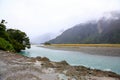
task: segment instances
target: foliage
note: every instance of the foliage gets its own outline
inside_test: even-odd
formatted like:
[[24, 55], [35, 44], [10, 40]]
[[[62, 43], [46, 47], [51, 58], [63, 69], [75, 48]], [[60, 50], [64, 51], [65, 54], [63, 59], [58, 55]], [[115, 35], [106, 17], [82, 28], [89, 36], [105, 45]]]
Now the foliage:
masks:
[[15, 51], [12, 45], [12, 44], [9, 43], [9, 42], [2, 38], [0, 38], [0, 49], [5, 50], [11, 51]]
[[0, 37], [4, 38], [5, 40], [9, 41], [9, 37], [6, 31], [6, 26], [5, 25], [0, 23]]
[[6, 26], [4, 24], [0, 24], [0, 31], [5, 31], [6, 30]]
[[44, 45], [52, 45], [50, 43], [46, 42], [45, 41]]
[[11, 43], [14, 44], [14, 47], [16, 51], [24, 50], [26, 48], [24, 47], [30, 48], [30, 46], [29, 39], [25, 33], [26, 32], [23, 32], [19, 30], [12, 29], [8, 29], [7, 32], [12, 40]]
[[[18, 52], [25, 49], [26, 47], [29, 48], [30, 48], [29, 36], [28, 38], [26, 34], [26, 33], [19, 30], [13, 29], [6, 29], [6, 26], [2, 23], [0, 23], [0, 38], [2, 38], [1, 41], [2, 39], [1, 43], [0, 47], [2, 47], [0, 49], [7, 50], [4, 44], [4, 43], [11, 44], [8, 46], [10, 46], [13, 45], [11, 46], [15, 49], [14, 50]], [[3, 39], [5, 40], [2, 40]]]

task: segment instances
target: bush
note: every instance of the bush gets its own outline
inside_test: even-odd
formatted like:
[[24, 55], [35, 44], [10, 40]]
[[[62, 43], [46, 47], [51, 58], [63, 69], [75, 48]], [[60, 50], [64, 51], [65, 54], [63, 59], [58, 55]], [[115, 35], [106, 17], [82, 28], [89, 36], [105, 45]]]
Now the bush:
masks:
[[20, 52], [21, 50], [25, 50], [27, 46], [27, 48], [30, 48], [31, 47], [29, 37], [27, 37], [26, 33], [16, 29], [6, 29], [6, 26], [4, 24], [5, 20], [2, 20], [0, 24], [0, 49], [5, 50], [13, 51]]
[[44, 45], [51, 45], [51, 43], [45, 42]]
[[12, 44], [9, 43], [9, 42], [2, 38], [0, 38], [0, 49], [8, 51], [15, 51], [12, 45]]
[[25, 49], [24, 45], [23, 45], [19, 43], [15, 40], [11, 40], [13, 41], [11, 42], [16, 52], [20, 52], [20, 51]]

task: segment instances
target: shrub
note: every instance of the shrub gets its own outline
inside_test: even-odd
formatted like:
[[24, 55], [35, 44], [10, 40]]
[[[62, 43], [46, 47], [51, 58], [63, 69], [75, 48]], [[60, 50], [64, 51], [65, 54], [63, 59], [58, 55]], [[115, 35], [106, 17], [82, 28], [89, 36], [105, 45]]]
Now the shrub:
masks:
[[44, 45], [51, 45], [51, 43], [45, 42]]
[[8, 51], [14, 51], [14, 49], [12, 45], [12, 44], [9, 43], [9, 42], [2, 38], [0, 38], [0, 49]]

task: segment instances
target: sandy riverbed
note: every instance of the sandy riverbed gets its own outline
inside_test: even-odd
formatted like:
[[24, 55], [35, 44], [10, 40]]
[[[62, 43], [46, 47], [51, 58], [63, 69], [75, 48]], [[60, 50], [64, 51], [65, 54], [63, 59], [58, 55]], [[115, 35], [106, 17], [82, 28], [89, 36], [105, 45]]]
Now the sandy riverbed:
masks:
[[85, 53], [93, 55], [98, 55], [111, 56], [115, 56], [120, 57], [120, 48], [118, 47], [65, 47], [61, 46], [63, 47], [51, 46], [42, 46], [42, 47], [50, 49], [59, 50], [72, 51], [82, 52]]

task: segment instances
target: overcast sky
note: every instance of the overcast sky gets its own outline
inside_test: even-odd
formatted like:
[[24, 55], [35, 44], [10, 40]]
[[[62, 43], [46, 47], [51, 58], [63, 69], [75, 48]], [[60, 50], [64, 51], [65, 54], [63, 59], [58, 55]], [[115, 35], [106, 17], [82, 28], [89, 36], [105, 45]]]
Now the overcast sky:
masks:
[[41, 35], [47, 33], [56, 32], [72, 27], [72, 26], [92, 19], [97, 19], [104, 13], [106, 13], [112, 11], [120, 11], [120, 0], [0, 0], [0, 20], [5, 19], [8, 23], [6, 24], [8, 28], [10, 28], [19, 29], [26, 32], [29, 37], [31, 37]]

